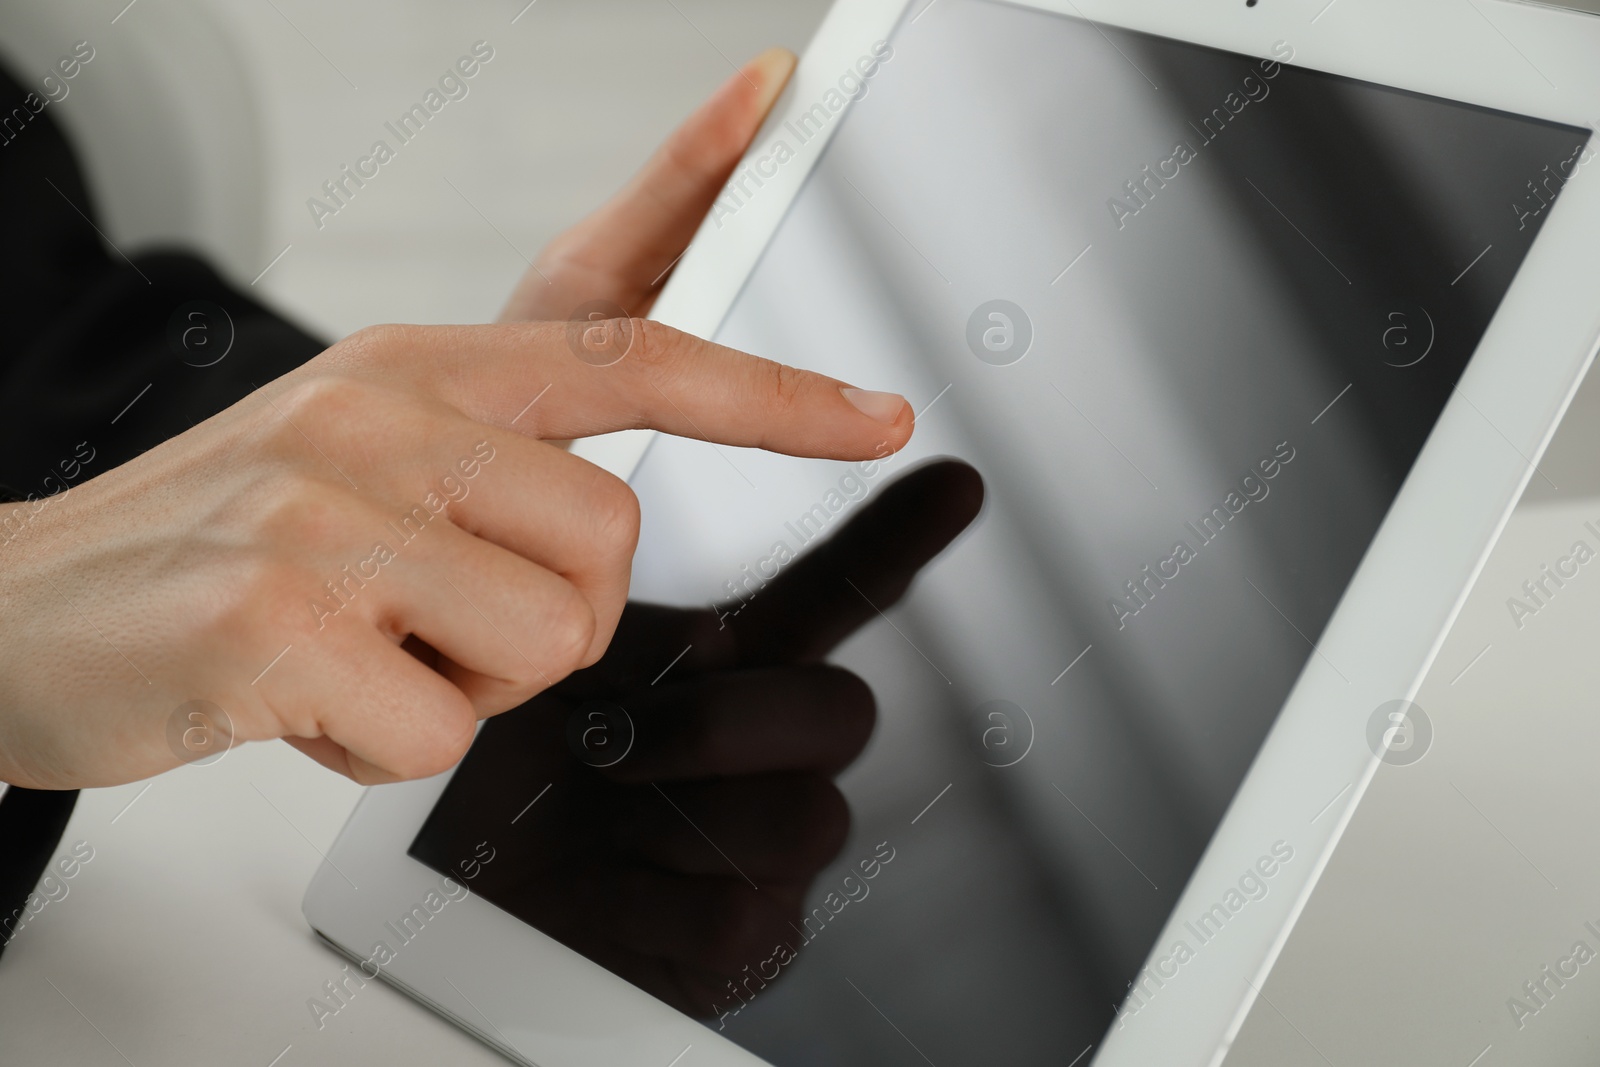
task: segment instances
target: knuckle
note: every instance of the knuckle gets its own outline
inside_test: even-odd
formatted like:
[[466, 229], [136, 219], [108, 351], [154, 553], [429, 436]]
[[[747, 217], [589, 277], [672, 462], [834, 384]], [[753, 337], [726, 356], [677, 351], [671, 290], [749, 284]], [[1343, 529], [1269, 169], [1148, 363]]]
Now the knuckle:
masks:
[[194, 621], [225, 648], [255, 651], [270, 644], [289, 629], [301, 630], [310, 618], [305, 606], [308, 597], [315, 589], [316, 579], [307, 567], [272, 551], [256, 551], [244, 558], [229, 561], [230, 580], [213, 588], [204, 608]]
[[300, 426], [307, 424], [318, 426], [333, 424], [349, 418], [360, 409], [368, 398], [369, 388], [355, 377], [338, 374], [322, 374], [306, 378], [289, 387], [273, 405], [284, 418], [276, 420], [278, 436], [303, 443]]
[[[405, 744], [392, 749], [383, 757], [381, 765], [374, 765], [369, 768], [356, 764], [356, 779], [364, 784], [384, 784], [388, 782], [432, 777], [452, 768], [464, 757], [475, 737], [477, 718], [470, 703], [462, 694], [454, 693], [428, 702], [414, 736]], [[391, 708], [380, 709], [387, 714]], [[415, 701], [414, 695], [407, 700]]]
[[341, 566], [361, 557], [350, 550], [363, 544], [363, 532], [380, 529], [385, 518], [376, 504], [344, 486], [323, 480], [299, 468], [287, 468], [266, 477], [255, 490], [251, 507], [234, 528], [246, 547], [238, 572], [243, 577], [228, 584], [240, 600], [239, 611], [253, 612], [280, 627], [323, 629], [327, 614], [315, 611], [315, 604], [329, 605], [328, 582], [341, 582]]
[[602, 556], [612, 561], [630, 559], [638, 541], [641, 521], [640, 505], [636, 494], [626, 483], [608, 472], [601, 470], [589, 498], [588, 507], [595, 547]]
[[383, 362], [396, 347], [406, 331], [406, 327], [396, 324], [376, 324], [359, 329], [335, 346], [342, 356], [362, 362]]
[[258, 511], [254, 523], [254, 531], [261, 546], [289, 551], [302, 558], [338, 548], [347, 540], [359, 503], [351, 492], [298, 468], [289, 468], [273, 475], [258, 495]]
[[470, 705], [464, 698], [437, 709], [430, 721], [432, 729], [427, 743], [414, 748], [396, 771], [404, 778], [411, 779], [430, 777], [454, 766], [464, 758], [474, 739], [476, 730], [476, 715]]
[[[583, 665], [597, 629], [597, 620], [593, 608], [574, 586], [568, 584], [569, 594], [565, 602], [546, 619], [544, 647], [560, 674], [564, 676]], [[541, 675], [536, 681], [545, 681]], [[552, 682], [559, 679], [551, 677]]]
[[647, 368], [659, 370], [667, 366], [682, 355], [684, 335], [678, 330], [652, 319], [633, 317], [628, 320], [629, 336], [633, 339], [630, 355]]
[[585, 246], [584, 234], [578, 227], [574, 226], [560, 232], [550, 239], [539, 253], [533, 264], [546, 274], [555, 274]]
[[781, 362], [762, 359], [769, 381], [769, 395], [779, 413], [792, 409], [808, 377], [805, 372]]

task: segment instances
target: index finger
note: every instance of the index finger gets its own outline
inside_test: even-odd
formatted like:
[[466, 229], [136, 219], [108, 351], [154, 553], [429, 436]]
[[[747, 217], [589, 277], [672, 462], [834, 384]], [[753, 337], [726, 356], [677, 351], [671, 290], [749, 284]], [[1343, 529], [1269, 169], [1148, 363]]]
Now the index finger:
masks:
[[[409, 379], [474, 419], [546, 439], [571, 439], [627, 429], [653, 429], [684, 437], [799, 456], [853, 460], [879, 457], [903, 447], [911, 435], [914, 418], [910, 405], [898, 394], [863, 389], [830, 377], [724, 347], [650, 320], [624, 318], [581, 324], [541, 322], [470, 326], [379, 327], [367, 332], [344, 359]], [[610, 339], [604, 351], [622, 355], [604, 366], [585, 361], [569, 334], [582, 329], [605, 331]]]

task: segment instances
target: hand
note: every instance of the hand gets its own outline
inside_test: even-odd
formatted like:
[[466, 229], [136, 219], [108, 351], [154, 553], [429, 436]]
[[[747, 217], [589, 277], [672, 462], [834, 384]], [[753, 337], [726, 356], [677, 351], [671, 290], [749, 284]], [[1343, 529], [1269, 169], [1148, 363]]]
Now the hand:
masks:
[[543, 441], [638, 427], [805, 455], [860, 459], [903, 444], [912, 429], [908, 404], [880, 419], [864, 414], [832, 379], [758, 360], [641, 319], [627, 360], [599, 369], [572, 357], [562, 323], [466, 327], [377, 327], [358, 333], [240, 403], [130, 462], [47, 501], [5, 548], [0, 594], [6, 639], [0, 650], [0, 780], [46, 788], [110, 785], [154, 774], [182, 762], [167, 735], [169, 717], [189, 700], [208, 700], [226, 711], [239, 740], [285, 737], [321, 762], [366, 783], [428, 775], [451, 767], [467, 749], [476, 720], [514, 706], [602, 654], [624, 603], [638, 527], [637, 501], [623, 481]]
[[[451, 767], [467, 749], [477, 720], [517, 705], [602, 655], [624, 604], [638, 524], [637, 502], [624, 483], [547, 442], [636, 427], [807, 456], [862, 459], [902, 447], [912, 431], [910, 407], [899, 396], [848, 389], [835, 380], [734, 352], [637, 318], [602, 327], [632, 338], [625, 359], [604, 368], [574, 357], [564, 322], [462, 327], [381, 326], [359, 332], [206, 422], [122, 466], [47, 501], [22, 505], [21, 529], [0, 550], [0, 780], [41, 789], [113, 785], [161, 772], [186, 759], [189, 701], [216, 704], [232, 727], [207, 745], [282, 737], [323, 764], [368, 784], [434, 774]], [[645, 267], [691, 229], [721, 181], [714, 173], [751, 134], [785, 73], [769, 55], [750, 66], [767, 90], [725, 89], [695, 115], [623, 197], [557, 243], [546, 259], [564, 284], [648, 307]], [[662, 181], [665, 207], [649, 215], [650, 180]], [[547, 313], [553, 306], [531, 299], [512, 303], [524, 313]]]
[[567, 320], [582, 303], [599, 300], [615, 304], [634, 316], [644, 316], [795, 68], [795, 56], [777, 47], [761, 54], [732, 76], [674, 133], [624, 189], [588, 218], [551, 241], [518, 285], [500, 320]]
[[[838, 853], [849, 831], [849, 809], [832, 778], [857, 757], [870, 736], [875, 716], [873, 696], [861, 678], [820, 661], [841, 640], [902, 597], [915, 575], [977, 515], [984, 489], [976, 472], [964, 463], [944, 461], [918, 468], [887, 487], [835, 536], [797, 561], [737, 613], [629, 604], [610, 649], [598, 663], [485, 727], [412, 846], [416, 857], [468, 883], [472, 890], [686, 1013], [702, 1016], [738, 1007], [725, 985], [761, 970], [780, 943], [803, 952], [801, 903], [812, 880]], [[482, 841], [491, 863], [464, 863]]]

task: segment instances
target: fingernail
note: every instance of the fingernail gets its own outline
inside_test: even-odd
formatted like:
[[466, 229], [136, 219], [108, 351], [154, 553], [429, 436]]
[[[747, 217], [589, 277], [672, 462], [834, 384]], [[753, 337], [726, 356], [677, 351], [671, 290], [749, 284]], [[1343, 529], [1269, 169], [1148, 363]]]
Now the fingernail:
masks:
[[896, 393], [873, 391], [850, 387], [841, 387], [841, 393], [851, 404], [864, 414], [883, 425], [891, 425], [896, 422], [901, 412], [907, 405], [905, 398]]
[[786, 84], [797, 63], [794, 53], [782, 47], [771, 47], [748, 62], [738, 76], [742, 76], [753, 82], [758, 88], [758, 110], [763, 113], [769, 109]]

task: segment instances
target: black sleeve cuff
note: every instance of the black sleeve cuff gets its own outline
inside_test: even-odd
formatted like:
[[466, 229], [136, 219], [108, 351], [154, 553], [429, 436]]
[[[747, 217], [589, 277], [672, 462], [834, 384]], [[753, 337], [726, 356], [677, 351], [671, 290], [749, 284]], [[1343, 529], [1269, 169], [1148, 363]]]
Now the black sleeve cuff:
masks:
[[25, 927], [32, 915], [28, 902], [51, 860], [69, 821], [78, 797], [78, 790], [50, 791], [10, 786], [0, 798], [0, 953]]

